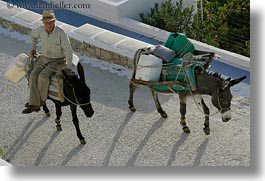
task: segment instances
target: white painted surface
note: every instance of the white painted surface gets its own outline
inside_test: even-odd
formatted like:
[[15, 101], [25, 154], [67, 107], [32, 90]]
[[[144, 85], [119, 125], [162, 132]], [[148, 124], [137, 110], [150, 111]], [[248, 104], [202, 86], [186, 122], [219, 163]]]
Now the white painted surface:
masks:
[[11, 166], [11, 164], [10, 164], [4, 160], [0, 158], [0, 166]]
[[[166, 0], [85, 0], [87, 1], [81, 0], [64, 0], [64, 4], [71, 3], [72, 5], [77, 4], [89, 4], [91, 8], [70, 8], [69, 10], [88, 16], [91, 16], [98, 19], [103, 20], [117, 24], [120, 18], [124, 17], [128, 17], [137, 20], [140, 20], [139, 13], [145, 13], [150, 12], [150, 8], [154, 7], [155, 2], [160, 4]], [[190, 6], [192, 5], [196, 6], [196, 0], [184, 0], [184, 6]], [[172, 0], [172, 3], [175, 4], [177, 0]], [[50, 2], [50, 0], [49, 0], [45, 0], [43, 1]]]

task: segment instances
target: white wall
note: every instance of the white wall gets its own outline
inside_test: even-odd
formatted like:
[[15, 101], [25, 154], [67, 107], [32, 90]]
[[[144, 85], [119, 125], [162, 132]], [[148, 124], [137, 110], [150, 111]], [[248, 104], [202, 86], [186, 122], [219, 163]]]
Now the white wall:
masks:
[[[66, 5], [67, 3], [76, 4], [90, 4], [90, 8], [80, 8], [76, 9], [72, 8], [73, 9], [67, 9], [84, 15], [92, 17], [98, 19], [115, 23], [118, 21], [117, 10], [115, 3], [105, 3], [110, 1], [108, 1], [92, 0], [65, 0], [63, 1]], [[42, 0], [49, 3], [51, 1], [55, 3], [58, 2], [58, 3], [62, 0]]]
[[[119, 18], [124, 17], [130, 18], [136, 20], [140, 20], [139, 13], [145, 13], [150, 12], [151, 8], [155, 6], [153, 5], [156, 3], [162, 4], [160, 3], [165, 2], [165, 0], [131, 0], [126, 3], [121, 4], [118, 9], [118, 16]], [[183, 5], [186, 6], [196, 5], [195, 0], [184, 0]], [[175, 4], [177, 0], [172, 0], [172, 4]]]
[[[113, 23], [118, 24], [118, 22], [119, 18], [126, 17], [131, 18], [135, 20], [139, 20], [139, 13], [145, 13], [150, 12], [150, 10], [154, 5], [156, 3], [160, 3], [166, 1], [164, 0], [66, 0], [62, 1], [66, 4], [68, 3], [77, 4], [82, 4], [86, 3], [91, 5], [89, 9], [82, 8], [84, 9], [68, 9], [77, 12], [81, 14], [93, 17], [98, 19], [107, 21]], [[192, 4], [196, 5], [196, 0], [184, 0], [184, 6], [191, 6]], [[49, 2], [51, 1], [55, 3], [58, 2], [59, 4], [61, 0], [45, 0], [43, 1]], [[179, 0], [172, 0], [173, 5], [174, 3]]]

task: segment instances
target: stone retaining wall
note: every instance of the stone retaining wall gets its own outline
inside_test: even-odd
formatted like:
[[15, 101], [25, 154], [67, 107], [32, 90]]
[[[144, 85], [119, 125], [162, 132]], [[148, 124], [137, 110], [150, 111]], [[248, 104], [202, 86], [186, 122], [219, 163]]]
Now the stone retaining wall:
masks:
[[[73, 38], [70, 37], [70, 40], [73, 50], [81, 53], [81, 54], [101, 59], [112, 62], [116, 64], [121, 65], [127, 68], [132, 68], [132, 58], [119, 54], [119, 53], [103, 49], [92, 44], [90, 44], [84, 41], [82, 42]], [[0, 16], [0, 26], [15, 31], [17, 31], [23, 34], [27, 34], [30, 35], [31, 31], [31, 29], [29, 28], [13, 22], [2, 18]]]

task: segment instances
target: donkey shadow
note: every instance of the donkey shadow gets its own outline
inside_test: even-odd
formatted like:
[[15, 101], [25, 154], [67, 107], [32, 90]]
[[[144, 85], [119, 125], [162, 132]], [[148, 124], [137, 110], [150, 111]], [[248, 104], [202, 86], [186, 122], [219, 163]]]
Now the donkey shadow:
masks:
[[45, 116], [40, 120], [31, 128], [30, 128], [33, 123], [34, 122], [36, 118], [32, 119], [26, 126], [25, 125], [21, 133], [18, 137], [16, 141], [14, 142], [6, 153], [3, 157], [7, 162], [11, 162], [14, 158], [19, 150], [20, 150], [24, 143], [26, 143], [29, 138], [36, 130], [37, 129], [43, 125], [49, 118]]
[[141, 152], [144, 148], [148, 141], [151, 137], [158, 129], [162, 127], [165, 120], [164, 118], [160, 118], [159, 120], [155, 122], [147, 133], [144, 138], [135, 151], [127, 163], [126, 166], [134, 166], [137, 159], [137, 158]]
[[115, 148], [116, 144], [121, 136], [123, 131], [124, 130], [126, 126], [129, 122], [134, 113], [133, 112], [129, 112], [126, 116], [124, 120], [118, 129], [118, 130], [109, 149], [105, 158], [104, 159], [103, 163], [101, 164], [104, 166], [108, 166], [109, 164], [110, 159], [113, 152]]
[[197, 151], [197, 155], [194, 161], [193, 166], [200, 166], [200, 164], [203, 154], [204, 154], [208, 144], [209, 138], [207, 137], [201, 144], [198, 149]]
[[182, 133], [179, 139], [175, 144], [172, 149], [169, 160], [168, 161], [167, 166], [172, 166], [172, 164], [175, 160], [176, 156], [176, 154], [181, 145], [184, 143], [188, 136], [188, 134], [184, 133]]
[[62, 166], [67, 166], [67, 163], [76, 155], [84, 148], [84, 145], [80, 144], [79, 145], [72, 149], [66, 156], [61, 165]]
[[58, 135], [59, 135], [60, 131], [55, 131], [52, 135], [50, 139], [47, 144], [43, 147], [38, 156], [34, 164], [34, 166], [39, 166], [41, 162], [41, 161], [48, 149], [52, 144]]

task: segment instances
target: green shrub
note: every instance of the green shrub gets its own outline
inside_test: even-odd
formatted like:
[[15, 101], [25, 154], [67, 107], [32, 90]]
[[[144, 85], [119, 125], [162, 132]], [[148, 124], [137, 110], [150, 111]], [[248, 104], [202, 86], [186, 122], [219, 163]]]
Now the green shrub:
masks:
[[2, 158], [4, 154], [2, 149], [0, 147], [0, 158]]
[[178, 1], [174, 5], [170, 0], [166, 0], [165, 2], [160, 4], [156, 3], [149, 13], [145, 14], [141, 13], [140, 18], [142, 22], [170, 32], [177, 32], [185, 34], [187, 37], [233, 52], [247, 56], [250, 56], [250, 1], [246, 0], [203, 0], [203, 10], [200, 9], [200, 2], [198, 2], [198, 13], [193, 17], [194, 7], [183, 7], [183, 0]]

